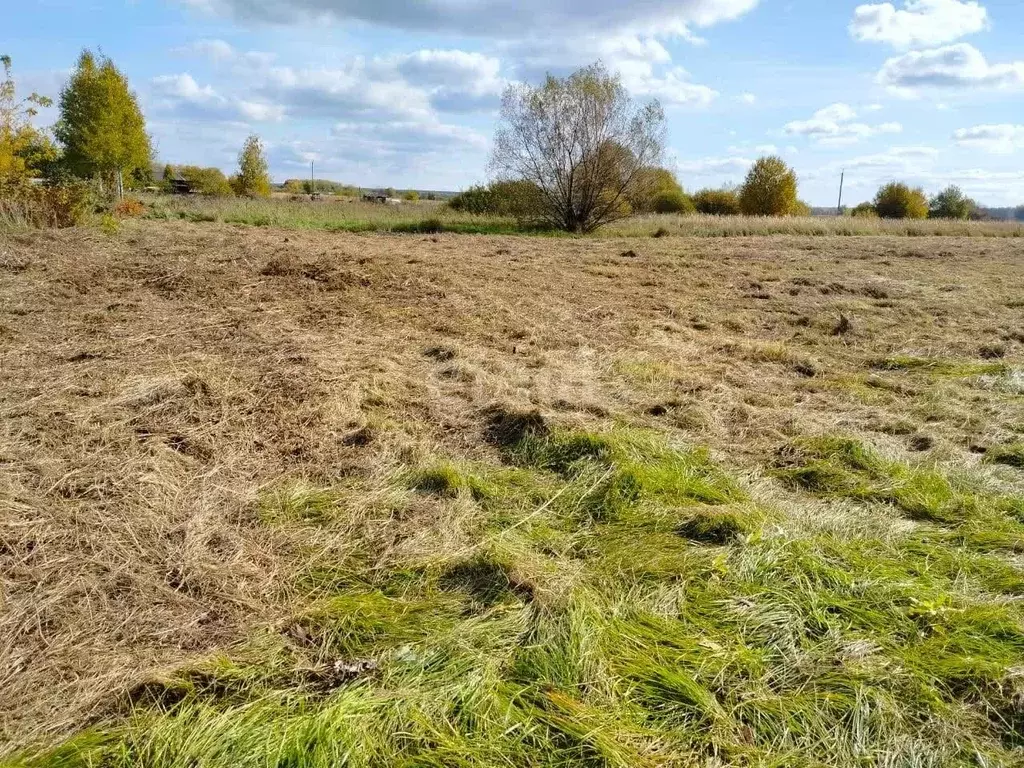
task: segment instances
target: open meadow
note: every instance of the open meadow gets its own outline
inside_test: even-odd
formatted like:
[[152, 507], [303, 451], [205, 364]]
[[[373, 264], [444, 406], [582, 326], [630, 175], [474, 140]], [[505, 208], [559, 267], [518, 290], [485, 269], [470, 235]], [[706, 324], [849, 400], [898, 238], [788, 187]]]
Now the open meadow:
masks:
[[[229, 212], [185, 222], [168, 203], [166, 220], [128, 220], [108, 234], [93, 228], [0, 232], [0, 764], [78, 767], [577, 766], [1022, 766], [1024, 750], [1024, 239], [980, 236], [982, 224], [863, 221], [873, 235], [676, 237], [687, 225], [627, 223], [589, 238], [431, 233], [353, 233], [272, 220], [239, 227]], [[897, 236], [887, 228], [949, 226], [948, 236]]]

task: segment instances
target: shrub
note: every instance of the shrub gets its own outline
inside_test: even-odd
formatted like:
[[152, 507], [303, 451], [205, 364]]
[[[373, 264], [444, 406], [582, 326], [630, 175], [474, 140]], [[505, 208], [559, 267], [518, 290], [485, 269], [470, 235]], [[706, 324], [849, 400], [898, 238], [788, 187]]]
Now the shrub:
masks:
[[879, 189], [874, 201], [874, 206], [879, 216], [886, 219], [923, 219], [927, 217], [929, 209], [928, 201], [922, 188], [912, 188], [907, 184], [899, 182], [892, 182]]
[[139, 200], [134, 198], [126, 197], [119, 201], [115, 206], [112, 213], [119, 218], [133, 218], [143, 216], [146, 211], [145, 205]]
[[978, 207], [975, 201], [965, 195], [959, 187], [951, 185], [930, 200], [928, 218], [965, 220], [974, 217]]
[[863, 202], [852, 209], [850, 215], [855, 218], [879, 218], [878, 212], [873, 204], [869, 202]]
[[419, 192], [413, 190], [403, 193], [403, 200], [410, 202], [418, 202], [420, 198]]
[[792, 209], [789, 215], [801, 217], [807, 217], [812, 215], [813, 213], [811, 206], [803, 200], [797, 200]]
[[696, 212], [693, 200], [681, 191], [664, 191], [655, 196], [652, 207], [653, 211], [659, 213], [672, 213], [687, 214]]
[[792, 216], [797, 207], [797, 178], [792, 169], [778, 156], [770, 156], [758, 159], [749, 172], [741, 189], [739, 197], [741, 213], [752, 216]]
[[83, 182], [73, 182], [52, 186], [36, 186], [22, 185], [9, 190], [0, 201], [0, 221], [40, 228], [65, 228], [75, 226], [83, 222], [94, 205], [94, 194], [91, 186]]
[[180, 176], [188, 182], [194, 192], [211, 196], [232, 196], [234, 192], [228, 180], [219, 168], [203, 168], [195, 166], [185, 166], [180, 169]]
[[703, 214], [724, 216], [731, 215], [738, 215], [740, 211], [740, 205], [738, 197], [735, 191], [723, 188], [718, 190], [708, 189], [701, 190], [693, 196], [692, 201], [697, 211]]
[[491, 212], [494, 206], [493, 195], [490, 189], [481, 185], [476, 185], [460, 193], [449, 200], [448, 205], [452, 210], [478, 215]]
[[[674, 195], [684, 195], [683, 189], [672, 172], [666, 169], [657, 167], [642, 168], [637, 172], [636, 177], [626, 193], [626, 198], [635, 213], [657, 212], [657, 201], [665, 196]], [[671, 210], [665, 212], [675, 212]]]

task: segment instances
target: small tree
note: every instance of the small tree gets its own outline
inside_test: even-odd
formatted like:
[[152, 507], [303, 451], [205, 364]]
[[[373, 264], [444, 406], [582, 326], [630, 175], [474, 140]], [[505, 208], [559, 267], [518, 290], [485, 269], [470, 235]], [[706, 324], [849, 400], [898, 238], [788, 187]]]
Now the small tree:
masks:
[[876, 211], [881, 218], [892, 219], [923, 219], [927, 217], [929, 209], [927, 197], [921, 188], [912, 188], [907, 184], [899, 182], [892, 182], [880, 188], [874, 200], [874, 206]]
[[975, 201], [965, 195], [959, 187], [951, 185], [930, 200], [928, 218], [947, 219], [956, 219], [965, 220], [971, 218], [976, 212], [978, 207]]
[[740, 204], [738, 196], [733, 189], [704, 189], [693, 195], [693, 203], [698, 212], [707, 215], [727, 216], [740, 214]]
[[134, 93], [130, 90], [127, 80], [109, 58], [98, 59], [87, 49], [81, 54], [76, 69], [62, 91], [60, 99], [60, 117], [55, 127], [55, 134], [64, 147], [64, 161], [71, 174], [84, 178], [96, 177], [103, 183], [112, 185], [119, 197], [123, 192], [125, 175], [151, 167], [152, 151], [143, 116]]
[[741, 213], [751, 216], [787, 216], [798, 212], [797, 177], [793, 170], [778, 156], [770, 156], [758, 159], [750, 170], [740, 191], [739, 198]]
[[869, 202], [862, 202], [852, 209], [850, 213], [851, 217], [858, 218], [879, 218], [879, 215], [874, 205]]
[[419, 202], [420, 196], [418, 192], [414, 190], [410, 190], [403, 194], [403, 200], [410, 202]]
[[247, 139], [239, 156], [239, 171], [232, 179], [232, 187], [238, 196], [259, 197], [265, 198], [271, 195], [271, 184], [267, 162], [265, 157], [263, 145], [257, 136], [251, 135]]
[[672, 198], [677, 200], [684, 195], [683, 189], [673, 173], [666, 168], [652, 167], [639, 170], [637, 181], [633, 188], [629, 191], [628, 200], [632, 208], [633, 212], [644, 213], [655, 211], [657, 200]]
[[589, 232], [606, 223], [630, 214], [629, 197], [641, 182], [641, 170], [659, 165], [665, 142], [665, 115], [658, 101], [635, 105], [618, 76], [611, 76], [600, 63], [581, 69], [563, 80], [549, 75], [544, 84], [536, 88], [525, 84], [511, 85], [505, 92], [490, 166], [498, 181], [527, 181], [538, 191], [540, 200], [534, 217], [539, 223], [572, 232]]
[[0, 83], [0, 192], [22, 184], [29, 178], [39, 174], [57, 157], [55, 149], [47, 136], [32, 125], [32, 119], [38, 114], [38, 108], [48, 106], [52, 103], [49, 99], [33, 93], [22, 99], [17, 98], [15, 84], [11, 74], [12, 60], [8, 55], [0, 56], [0, 64], [3, 70], [3, 79]]
[[682, 191], [670, 190], [658, 193], [654, 198], [652, 205], [652, 210], [657, 213], [668, 214], [666, 213], [689, 214], [696, 212], [696, 208], [692, 199]]
[[187, 182], [195, 193], [218, 197], [229, 197], [234, 194], [232, 186], [222, 171], [216, 167], [205, 168], [194, 166], [185, 166], [180, 169], [181, 178]]

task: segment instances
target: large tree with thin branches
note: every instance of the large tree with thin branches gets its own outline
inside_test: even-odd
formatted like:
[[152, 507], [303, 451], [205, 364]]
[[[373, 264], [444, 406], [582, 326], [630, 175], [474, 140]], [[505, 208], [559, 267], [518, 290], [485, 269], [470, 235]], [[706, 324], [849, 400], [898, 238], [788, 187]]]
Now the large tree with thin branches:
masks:
[[618, 76], [610, 74], [599, 62], [562, 79], [549, 75], [544, 84], [536, 88], [526, 84], [511, 85], [505, 92], [491, 162], [491, 171], [499, 181], [528, 182], [524, 187], [534, 189], [527, 217], [542, 224], [573, 232], [589, 232], [606, 223], [630, 215], [629, 200], [641, 192], [638, 187], [649, 182], [650, 176], [643, 171], [660, 163], [665, 143], [665, 117], [660, 102], [637, 103], [630, 97]]

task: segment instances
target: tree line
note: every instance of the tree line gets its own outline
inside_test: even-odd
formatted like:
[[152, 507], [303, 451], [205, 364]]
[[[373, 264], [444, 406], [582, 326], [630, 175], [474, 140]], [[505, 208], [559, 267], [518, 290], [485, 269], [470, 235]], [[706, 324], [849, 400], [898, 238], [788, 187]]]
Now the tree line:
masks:
[[[42, 218], [75, 219], [91, 194], [120, 199], [126, 189], [139, 189], [153, 184], [154, 149], [138, 100], [127, 79], [110, 58], [84, 50], [58, 98], [58, 118], [50, 132], [36, 127], [33, 121], [41, 108], [53, 106], [53, 100], [35, 93], [19, 98], [12, 74], [12, 59], [8, 56], [0, 57], [4, 75], [0, 87], [0, 195], [30, 211], [42, 210]], [[240, 152], [238, 170], [229, 180], [219, 169], [186, 166], [179, 172], [193, 180], [197, 187], [253, 197], [269, 196], [271, 187], [264, 147], [257, 136], [249, 136]], [[32, 184], [32, 180], [45, 180], [44, 186]]]

